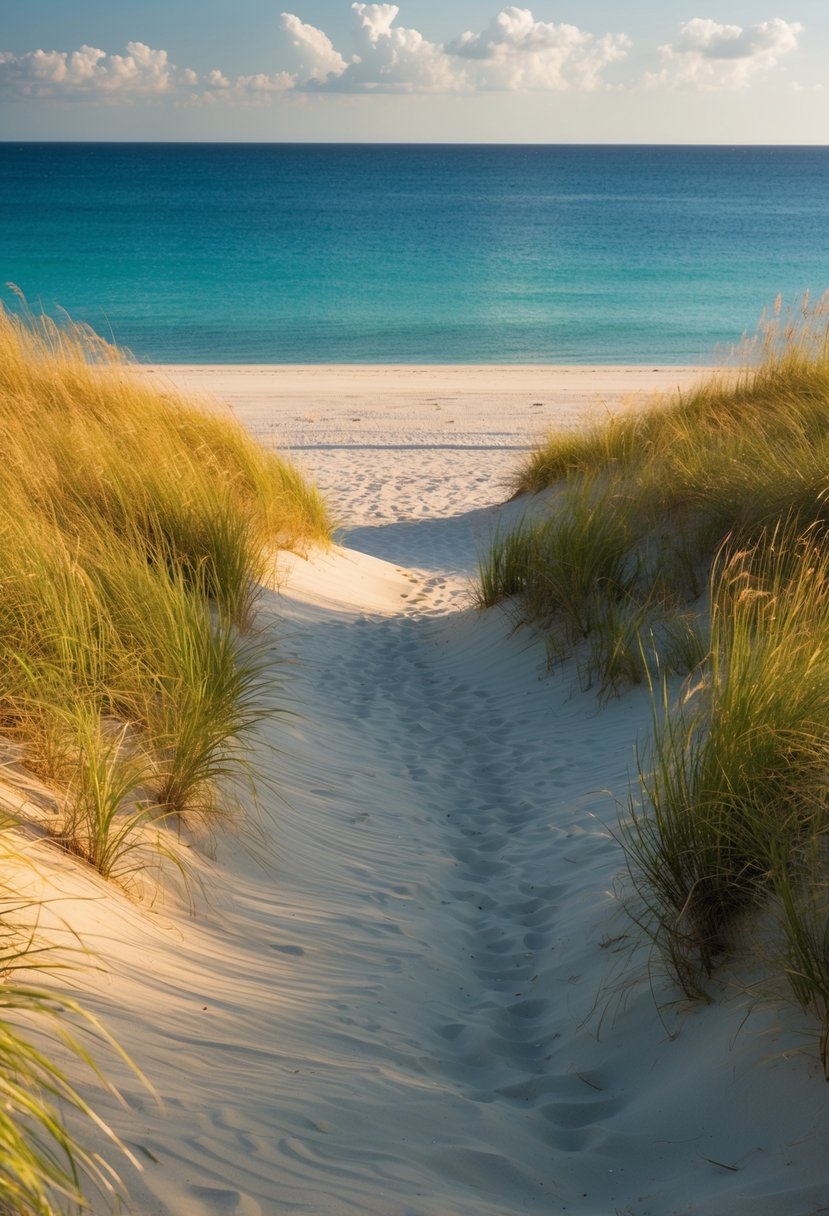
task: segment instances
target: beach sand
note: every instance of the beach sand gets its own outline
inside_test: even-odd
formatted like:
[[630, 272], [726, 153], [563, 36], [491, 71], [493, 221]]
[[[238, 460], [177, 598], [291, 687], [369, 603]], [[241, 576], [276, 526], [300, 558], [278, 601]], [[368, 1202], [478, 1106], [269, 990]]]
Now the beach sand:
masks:
[[[171, 366], [152, 368], [152, 377], [200, 397], [227, 402], [248, 430], [261, 441], [291, 452], [329, 497], [334, 508], [348, 524], [383, 525], [414, 518], [443, 518], [503, 501], [514, 462], [509, 452], [529, 449], [534, 439], [552, 426], [573, 429], [588, 418], [634, 407], [643, 392], [672, 392], [697, 380], [702, 369], [684, 367], [594, 367], [423, 365]], [[348, 546], [360, 550], [362, 545], [352, 536]]]
[[480, 613], [473, 606], [477, 553], [497, 528], [524, 509], [521, 501], [503, 505], [516, 457], [545, 426], [577, 426], [592, 412], [628, 407], [631, 392], [690, 383], [691, 369], [363, 368], [156, 368], [151, 377], [227, 401], [252, 432], [291, 451], [327, 492], [343, 529], [331, 552], [280, 559], [276, 583], [263, 595], [261, 627], [273, 634], [272, 704], [290, 710], [262, 730], [259, 832], [218, 839], [213, 861], [195, 862], [208, 893], [193, 915], [172, 896], [138, 905], [69, 862], [40, 862], [56, 937], [64, 916], [101, 959], [101, 971], [76, 975], [78, 991], [156, 1085], [160, 1107], [117, 1060], [110, 1066], [130, 1105], [99, 1102], [144, 1168], [121, 1170], [137, 1216], [503, 1216], [566, 1212], [594, 1216], [807, 1216], [829, 1203], [829, 1176], [824, 1155], [827, 1091], [817, 1054], [817, 1027], [798, 1011], [734, 981], [709, 1006], [681, 1003], [620, 904], [623, 856], [615, 837], [619, 800], [626, 800], [635, 744], [646, 741], [651, 708], [640, 688], [602, 706], [569, 665], [548, 673], [542, 642], [499, 608]]

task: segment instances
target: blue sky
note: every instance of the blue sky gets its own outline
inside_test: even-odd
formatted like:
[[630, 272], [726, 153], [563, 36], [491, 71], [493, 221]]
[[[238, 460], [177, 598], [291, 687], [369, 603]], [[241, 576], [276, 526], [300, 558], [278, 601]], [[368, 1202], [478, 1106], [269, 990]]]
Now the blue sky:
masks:
[[648, 0], [627, 6], [605, 0], [544, 0], [507, 6], [495, 0], [400, 0], [399, 4], [322, 0], [3, 0], [0, 16], [0, 139], [227, 139], [590, 142], [819, 143], [828, 141], [829, 2], [824, 0]]

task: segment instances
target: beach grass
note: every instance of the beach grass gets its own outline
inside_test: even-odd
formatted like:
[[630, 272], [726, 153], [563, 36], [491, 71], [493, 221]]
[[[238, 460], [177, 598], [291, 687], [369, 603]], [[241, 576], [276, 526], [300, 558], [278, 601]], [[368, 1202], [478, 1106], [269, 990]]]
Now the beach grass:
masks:
[[[137, 1167], [134, 1155], [86, 1101], [67, 1073], [70, 1065], [74, 1074], [82, 1071], [121, 1101], [120, 1096], [107, 1079], [100, 1062], [107, 1056], [119, 1055], [142, 1084], [147, 1082], [98, 1021], [73, 998], [41, 983], [48, 973], [67, 965], [39, 943], [31, 924], [38, 911], [4, 889], [0, 895], [0, 962], [4, 977], [0, 990], [0, 1211], [9, 1216], [49, 1216], [86, 1210], [90, 1187], [111, 1210], [120, 1209], [120, 1180], [117, 1172], [99, 1153], [84, 1146], [84, 1131], [105, 1135], [116, 1156]], [[13, 830], [4, 829], [0, 843], [4, 864], [17, 863]]]
[[728, 952], [746, 910], [773, 909], [782, 932], [778, 961], [800, 1003], [817, 1011], [823, 1024], [822, 1053], [826, 1064], [829, 909], [825, 896], [829, 874], [826, 846], [829, 817], [829, 538], [822, 523], [803, 532], [790, 524], [781, 526], [748, 549], [719, 555], [712, 574], [710, 648], [693, 687], [676, 703], [664, 696], [649, 755], [640, 758], [640, 797], [633, 796], [622, 833], [633, 877], [651, 931], [688, 993], [704, 992], [705, 978]]
[[[4, 455], [0, 476], [0, 741], [15, 765], [44, 783], [37, 829], [58, 846], [121, 882], [169, 856], [181, 864], [177, 844], [182, 824], [215, 823], [231, 811], [230, 788], [253, 775], [247, 754], [253, 733], [266, 711], [265, 642], [252, 628], [260, 585], [272, 569], [278, 547], [301, 549], [330, 539], [329, 518], [320, 496], [286, 460], [257, 446], [231, 417], [204, 410], [148, 385], [120, 354], [83, 327], [0, 313], [0, 426]], [[92, 1024], [74, 1002], [9, 982], [0, 986], [0, 1006], [23, 1020], [0, 1021], [0, 1211], [48, 1216], [82, 1204], [83, 1178], [113, 1192], [106, 1167], [82, 1149], [63, 1122], [63, 1108], [95, 1118], [61, 1070], [25, 1037], [30, 1013], [52, 1021], [69, 1050], [95, 1068], [95, 1061], [68, 1031], [70, 1020]], [[0, 825], [4, 847], [12, 849], [25, 820]], [[21, 949], [0, 962], [11, 970], [32, 959]]]
[[[829, 503], [829, 335], [826, 301], [790, 317], [772, 316], [745, 354], [745, 366], [703, 381], [690, 393], [652, 402], [579, 434], [553, 435], [526, 459], [515, 490], [547, 495], [547, 510], [535, 509], [511, 532], [496, 538], [482, 562], [480, 600], [486, 605], [511, 596], [522, 616], [547, 630], [555, 654], [573, 653], [589, 680], [606, 693], [645, 680], [652, 690], [654, 727], [651, 743], [638, 756], [639, 776], [620, 829], [633, 889], [630, 910], [651, 936], [686, 995], [705, 996], [708, 978], [745, 933], [746, 919], [771, 912], [778, 928], [767, 948], [798, 1003], [815, 1011], [822, 1025], [821, 1054], [829, 1064]], [[670, 677], [687, 674], [681, 687]]]
[[0, 472], [0, 538], [5, 558], [0, 597], [0, 733], [20, 747], [23, 764], [55, 787], [58, 812], [50, 829], [54, 838], [107, 874], [115, 874], [144, 827], [218, 807], [218, 786], [244, 768], [245, 745], [261, 714], [261, 646], [248, 634], [258, 589], [278, 546], [303, 547], [329, 538], [328, 517], [320, 497], [285, 460], [258, 447], [232, 419], [203, 411], [146, 384], [112, 349], [81, 327], [0, 316], [0, 417], [6, 460]]
[[615, 471], [589, 470], [558, 485], [547, 511], [528, 513], [513, 529], [495, 538], [480, 563], [479, 602], [486, 607], [508, 598], [518, 605], [521, 616], [540, 625], [547, 634], [551, 663], [577, 651], [584, 682], [606, 694], [647, 679], [658, 668], [684, 675], [703, 656], [687, 605], [704, 583], [698, 543], [666, 526], [665, 513], [649, 501], [640, 499], [628, 479]]

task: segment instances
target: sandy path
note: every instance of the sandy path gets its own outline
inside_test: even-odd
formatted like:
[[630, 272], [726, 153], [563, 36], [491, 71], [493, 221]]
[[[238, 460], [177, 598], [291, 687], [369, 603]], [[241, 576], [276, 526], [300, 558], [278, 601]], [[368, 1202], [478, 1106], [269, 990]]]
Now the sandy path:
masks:
[[[163, 1112], [121, 1071], [129, 1112], [103, 1105], [145, 1166], [140, 1175], [125, 1171], [132, 1211], [141, 1216], [504, 1216], [578, 1212], [588, 1216], [812, 1216], [829, 1195], [823, 1151], [827, 1090], [814, 1055], [814, 1027], [794, 1013], [735, 990], [711, 1007], [655, 1006], [652, 991], [675, 1000], [638, 954], [621, 989], [612, 986], [636, 936], [613, 893], [623, 859], [612, 832], [636, 742], [648, 730], [648, 698], [637, 690], [601, 709], [570, 666], [549, 677], [541, 644], [498, 611], [479, 613], [469, 605], [477, 553], [499, 522], [522, 508], [498, 506], [514, 453], [527, 437], [503, 412], [484, 474], [479, 453], [440, 443], [418, 405], [407, 444], [377, 449], [376, 434], [393, 434], [385, 403], [377, 402], [363, 434], [295, 448], [328, 488], [347, 529], [344, 549], [283, 565], [280, 589], [264, 598], [262, 625], [273, 633], [273, 704], [294, 711], [267, 725], [261, 747], [263, 825], [252, 849], [229, 837], [219, 842], [215, 869], [203, 868], [210, 899], [191, 920], [172, 903], [151, 914], [69, 869], [52, 878], [83, 897], [84, 939], [99, 950], [108, 971], [84, 981], [86, 997], [158, 1085]], [[486, 436], [493, 414], [467, 412], [464, 434]]]
[[[468, 1216], [550, 1211], [550, 1204], [583, 1194], [588, 1173], [594, 1198], [604, 1206], [617, 1191], [603, 1161], [586, 1151], [603, 1138], [600, 1119], [624, 1104], [601, 1094], [588, 1062], [586, 1080], [577, 1065], [591, 1036], [574, 1051], [571, 1029], [587, 1015], [596, 997], [591, 975], [582, 992], [574, 958], [582, 959], [585, 929], [608, 901], [598, 860], [616, 851], [600, 821], [581, 825], [585, 770], [602, 785], [624, 778], [623, 756], [596, 757], [595, 704], [564, 707], [570, 696], [540, 677], [538, 647], [519, 635], [505, 639], [505, 621], [446, 607], [466, 600], [473, 558], [462, 522], [456, 526], [455, 565], [419, 578], [403, 565], [381, 603], [331, 604], [309, 613], [307, 600], [319, 592], [319, 572], [299, 567], [289, 580], [279, 608], [285, 646], [303, 666], [297, 683], [313, 708], [292, 747], [297, 783], [308, 782], [308, 752], [323, 761], [312, 795], [315, 856], [326, 890], [316, 889], [310, 903], [334, 935], [320, 960], [318, 927], [293, 924], [291, 941], [304, 943], [316, 987], [310, 1035], [306, 1027], [296, 1093], [282, 1081], [275, 1116], [291, 1129], [278, 1174], [285, 1210]], [[289, 891], [295, 880], [289, 858], [302, 859], [293, 904], [309, 906], [307, 840], [283, 819], [276, 832]], [[350, 580], [348, 554], [321, 564], [327, 589]], [[415, 558], [434, 523], [396, 529], [402, 559], [405, 535]], [[553, 790], [565, 808], [554, 826], [547, 813]]]

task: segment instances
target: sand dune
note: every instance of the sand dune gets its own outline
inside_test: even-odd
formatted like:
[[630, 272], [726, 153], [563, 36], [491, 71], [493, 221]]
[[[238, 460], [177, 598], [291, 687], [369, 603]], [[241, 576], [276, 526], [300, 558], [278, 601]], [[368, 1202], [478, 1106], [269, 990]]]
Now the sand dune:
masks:
[[[77, 977], [85, 997], [157, 1085], [161, 1108], [119, 1064], [112, 1065], [131, 1107], [104, 1106], [144, 1168], [122, 1171], [134, 1212], [144, 1216], [508, 1216], [576, 1212], [591, 1216], [808, 1216], [829, 1202], [829, 1178], [823, 1156], [826, 1086], [816, 1055], [816, 1028], [798, 1013], [734, 986], [714, 1005], [688, 1008], [654, 970], [616, 896], [623, 860], [614, 836], [617, 799], [625, 797], [635, 743], [648, 733], [648, 697], [637, 689], [602, 708], [569, 667], [547, 674], [542, 645], [500, 610], [478, 613], [470, 602], [478, 548], [518, 502], [500, 508], [514, 450], [527, 442], [529, 411], [464, 399], [450, 443], [422, 399], [411, 403], [400, 431], [387, 383], [377, 398], [360, 397], [361, 431], [333, 395], [319, 424], [286, 417], [286, 397], [243, 399], [254, 372], [239, 371], [238, 412], [261, 433], [273, 431], [327, 487], [345, 530], [331, 553], [286, 559], [262, 606], [262, 627], [273, 632], [273, 702], [291, 710], [264, 728], [259, 834], [220, 839], [213, 864], [197, 862], [210, 895], [193, 918], [171, 897], [149, 910], [67, 865], [49, 869], [56, 929], [65, 914], [102, 959], [102, 971]], [[587, 401], [560, 406], [574, 426]], [[227, 400], [234, 394], [223, 370], [215, 383]]]

